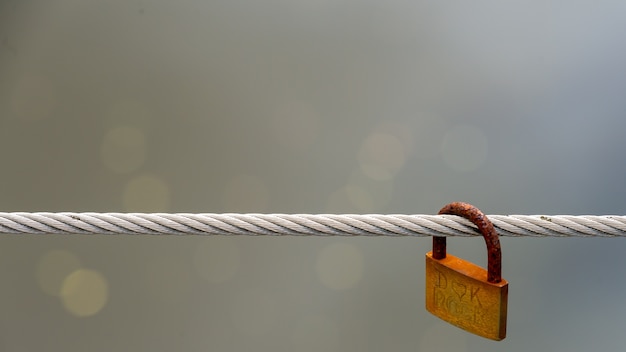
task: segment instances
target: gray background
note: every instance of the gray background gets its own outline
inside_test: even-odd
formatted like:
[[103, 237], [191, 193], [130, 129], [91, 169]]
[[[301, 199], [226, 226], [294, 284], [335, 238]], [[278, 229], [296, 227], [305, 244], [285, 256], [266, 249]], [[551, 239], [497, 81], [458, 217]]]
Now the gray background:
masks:
[[[626, 71], [626, 7], [623, 1], [428, 2], [323, 0], [269, 1], [112, 1], [52, 0], [44, 1], [5, 1], [0, 4], [0, 211], [379, 213], [436, 213], [441, 206], [455, 200], [470, 201], [489, 214], [626, 214], [624, 150]], [[508, 339], [498, 343], [470, 335], [429, 315], [423, 307], [424, 254], [431, 247], [429, 238], [235, 238], [82, 236], [3, 236], [0, 248], [0, 351], [405, 351], [486, 350], [528, 351], [623, 350], [626, 315], [624, 273], [626, 241], [619, 239], [503, 239], [503, 276], [510, 281]], [[450, 239], [449, 252], [485, 265], [482, 239]]]

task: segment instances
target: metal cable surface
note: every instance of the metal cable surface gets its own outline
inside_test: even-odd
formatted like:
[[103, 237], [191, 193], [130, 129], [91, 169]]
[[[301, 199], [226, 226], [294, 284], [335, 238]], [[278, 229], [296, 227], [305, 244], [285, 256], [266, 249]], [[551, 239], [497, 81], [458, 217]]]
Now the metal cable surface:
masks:
[[[227, 213], [223, 214], [159, 213], [89, 213], [5, 212], [0, 214], [0, 233], [13, 234], [116, 234], [183, 235], [316, 236], [411, 236], [419, 237], [430, 236], [475, 236], [479, 235], [474, 225], [461, 217], [450, 215], [383, 215], [371, 214], [367, 215], [303, 214], [245, 214]], [[582, 216], [560, 215], [555, 216], [535, 215], [487, 215], [501, 236], [560, 237], [607, 237], [626, 236], [626, 216]]]

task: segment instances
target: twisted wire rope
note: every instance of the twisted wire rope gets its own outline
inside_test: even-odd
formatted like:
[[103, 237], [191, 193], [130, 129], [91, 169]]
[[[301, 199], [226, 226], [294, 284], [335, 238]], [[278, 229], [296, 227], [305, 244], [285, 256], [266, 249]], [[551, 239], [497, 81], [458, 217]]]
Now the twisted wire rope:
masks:
[[[466, 219], [452, 215], [385, 215], [371, 214], [367, 215], [305, 214], [244, 214], [228, 213], [224, 214], [158, 213], [81, 213], [63, 212], [59, 213], [39, 212], [0, 212], [0, 233], [13, 234], [109, 234], [190, 235], [311, 236], [411, 236], [419, 237], [430, 236], [479, 236], [475, 226]], [[626, 237], [626, 216], [608, 215], [599, 216], [543, 215], [488, 215], [500, 236], [561, 237]]]

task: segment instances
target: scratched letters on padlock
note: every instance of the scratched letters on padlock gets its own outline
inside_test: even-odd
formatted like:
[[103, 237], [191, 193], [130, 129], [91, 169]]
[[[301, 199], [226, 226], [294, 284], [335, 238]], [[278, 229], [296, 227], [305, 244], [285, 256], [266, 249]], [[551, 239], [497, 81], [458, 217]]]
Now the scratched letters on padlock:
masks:
[[501, 336], [506, 323], [506, 310], [508, 285], [506, 281], [495, 285], [486, 281], [486, 270], [453, 256], [449, 255], [441, 260], [435, 260], [427, 256], [426, 269], [426, 307], [431, 313], [452, 324], [464, 329], [483, 336], [496, 339]]

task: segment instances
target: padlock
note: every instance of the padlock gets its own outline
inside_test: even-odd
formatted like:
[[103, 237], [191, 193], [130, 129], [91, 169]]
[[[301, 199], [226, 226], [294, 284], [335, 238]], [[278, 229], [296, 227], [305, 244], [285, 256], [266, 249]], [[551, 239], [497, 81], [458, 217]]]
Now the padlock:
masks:
[[460, 258], [446, 254], [446, 237], [433, 236], [433, 250], [426, 254], [426, 307], [429, 312], [447, 322], [472, 333], [494, 340], [501, 340], [505, 338], [506, 332], [508, 293], [508, 282], [501, 278], [501, 249], [497, 233], [493, 225], [483, 213], [475, 207], [466, 203], [456, 202], [447, 205], [440, 210], [439, 214], [448, 214], [461, 216], [469, 220], [476, 225], [486, 241], [488, 253], [488, 270]]

